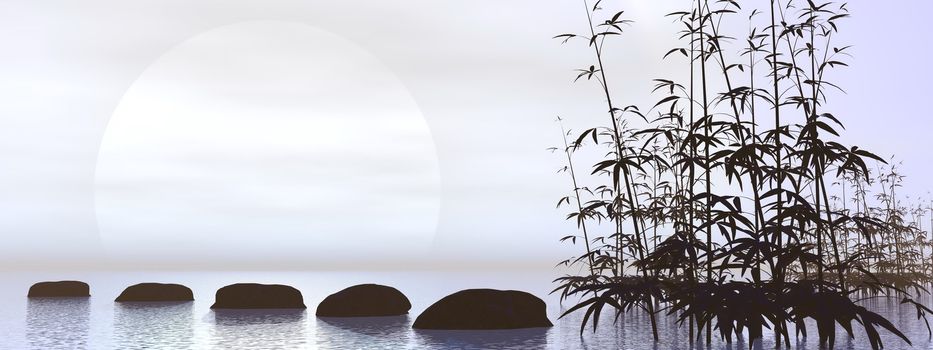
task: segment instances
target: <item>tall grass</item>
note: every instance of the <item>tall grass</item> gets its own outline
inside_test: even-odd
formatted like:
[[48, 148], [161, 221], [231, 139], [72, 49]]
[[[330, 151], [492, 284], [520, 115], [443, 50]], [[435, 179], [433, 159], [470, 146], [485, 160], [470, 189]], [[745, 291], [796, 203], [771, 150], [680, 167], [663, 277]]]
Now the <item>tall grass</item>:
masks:
[[[595, 330], [602, 311], [627, 312], [637, 308], [647, 313], [657, 341], [657, 316], [670, 315], [689, 330], [690, 339], [710, 343], [714, 332], [727, 343], [746, 334], [753, 344], [761, 340], [765, 327], [774, 331], [776, 345], [789, 347], [791, 334], [807, 334], [806, 320], [814, 322], [821, 346], [833, 347], [838, 326], [854, 338], [853, 323], [861, 328], [874, 350], [883, 347], [879, 330], [890, 332], [909, 344], [909, 339], [888, 320], [857, 303], [863, 295], [897, 297], [916, 308], [919, 319], [932, 311], [914, 300], [933, 273], [933, 244], [922, 230], [922, 218], [928, 211], [933, 228], [933, 207], [908, 206], [898, 200], [897, 192], [903, 177], [879, 157], [859, 147], [841, 142], [842, 120], [832, 113], [830, 98], [839, 87], [830, 80], [833, 71], [847, 66], [848, 48], [835, 43], [841, 25], [849, 15], [844, 4], [772, 0], [766, 8], [742, 8], [737, 1], [694, 0], [687, 9], [667, 15], [684, 29], [676, 34], [683, 46], [670, 49], [663, 59], [690, 72], [687, 83], [665, 78], [656, 79], [653, 93], [660, 95], [649, 110], [616, 104], [610, 85], [604, 50], [629, 22], [622, 11], [609, 11], [583, 0], [588, 28], [584, 34], [561, 34], [556, 37], [566, 43], [578, 42], [592, 52], [593, 63], [577, 71], [576, 81], [597, 83], [607, 108], [608, 124], [587, 129], [569, 140], [563, 131], [567, 170], [572, 177], [573, 193], [558, 202], [575, 207], [569, 217], [582, 230], [583, 252], [579, 257], [561, 262], [567, 265], [585, 264], [585, 274], [565, 276], [556, 280], [561, 298], [579, 300], [567, 313], [584, 312], [581, 333], [591, 321]], [[603, 184], [581, 192], [572, 154], [584, 150], [608, 155], [592, 167], [589, 176]], [[748, 22], [748, 33], [733, 36], [723, 23], [736, 16]], [[576, 244], [577, 234], [563, 239]]]

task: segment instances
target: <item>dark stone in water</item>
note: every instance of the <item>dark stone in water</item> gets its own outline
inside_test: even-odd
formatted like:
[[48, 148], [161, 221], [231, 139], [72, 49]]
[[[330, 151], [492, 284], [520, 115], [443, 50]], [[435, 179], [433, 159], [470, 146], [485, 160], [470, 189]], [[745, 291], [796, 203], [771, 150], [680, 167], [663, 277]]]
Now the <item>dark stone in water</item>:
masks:
[[54, 282], [40, 282], [31, 286], [28, 292], [28, 297], [90, 297], [88, 283], [77, 281], [56, 281]]
[[346, 288], [325, 298], [317, 307], [316, 315], [322, 317], [361, 317], [394, 316], [407, 314], [411, 307], [409, 299], [399, 291], [392, 287], [374, 284], [363, 284]]
[[504, 291], [489, 289], [472, 289], [458, 292], [443, 298], [426, 309], [414, 322], [413, 328], [418, 329], [453, 330], [489, 330], [549, 327], [554, 326], [548, 319], [546, 313], [546, 304], [540, 299], [529, 293], [518, 291]]
[[293, 287], [282, 285], [270, 285], [250, 283], [243, 283], [225, 286], [216, 292], [215, 303], [210, 307], [213, 309], [306, 309], [301, 292]]
[[126, 288], [115, 300], [117, 302], [156, 302], [179, 301], [190, 301], [194, 300], [192, 291], [188, 287], [178, 284], [146, 283], [141, 283]]

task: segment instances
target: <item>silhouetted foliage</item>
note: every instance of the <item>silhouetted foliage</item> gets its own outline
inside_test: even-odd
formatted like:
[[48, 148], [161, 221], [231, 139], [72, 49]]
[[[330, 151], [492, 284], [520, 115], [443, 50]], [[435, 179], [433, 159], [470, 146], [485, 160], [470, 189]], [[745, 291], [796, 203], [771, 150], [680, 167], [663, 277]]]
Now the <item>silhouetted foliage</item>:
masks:
[[[929, 210], [933, 227], [933, 206], [906, 208], [895, 195], [903, 177], [881, 158], [857, 146], [842, 143], [843, 123], [828, 103], [832, 90], [843, 90], [829, 79], [833, 70], [847, 66], [848, 47], [834, 44], [842, 22], [849, 14], [845, 4], [772, 0], [767, 8], [742, 8], [736, 0], [695, 0], [690, 9], [667, 15], [684, 28], [677, 34], [683, 46], [670, 49], [662, 58], [690, 70], [689, 82], [656, 78], [654, 92], [659, 97], [649, 110], [615, 104], [603, 60], [607, 39], [620, 35], [629, 23], [623, 11], [610, 11], [604, 20], [596, 20], [604, 11], [599, 0], [593, 5], [584, 0], [590, 32], [555, 36], [564, 43], [578, 42], [594, 52], [594, 63], [576, 71], [575, 82], [597, 82], [607, 104], [608, 125], [585, 129], [563, 145], [567, 163], [564, 168], [571, 176], [574, 192], [557, 203], [574, 207], [567, 218], [574, 220], [582, 235], [565, 236], [561, 241], [584, 244], [584, 254], [561, 262], [566, 266], [585, 264], [584, 274], [556, 279], [561, 299], [580, 298], [566, 313], [585, 311], [581, 332], [591, 321], [594, 329], [606, 308], [622, 313], [637, 308], [647, 312], [657, 341], [656, 315], [668, 314], [690, 329], [690, 339], [710, 341], [714, 329], [725, 342], [746, 334], [752, 342], [762, 339], [763, 329], [772, 329], [776, 344], [790, 347], [790, 334], [807, 334], [806, 320], [814, 321], [821, 346], [833, 347], [837, 326], [854, 338], [854, 322], [875, 350], [883, 347], [878, 330], [890, 332], [909, 344], [907, 337], [885, 318], [858, 304], [861, 296], [897, 298], [916, 309], [919, 320], [932, 311], [911, 298], [924, 292], [933, 270], [933, 245], [921, 229], [921, 217]], [[574, 168], [573, 153], [587, 148], [608, 156], [594, 165], [590, 174], [603, 185], [591, 188], [580, 186], [580, 173]], [[724, 18], [745, 14], [750, 31], [739, 36], [724, 32]], [[873, 185], [882, 191], [870, 199]]]

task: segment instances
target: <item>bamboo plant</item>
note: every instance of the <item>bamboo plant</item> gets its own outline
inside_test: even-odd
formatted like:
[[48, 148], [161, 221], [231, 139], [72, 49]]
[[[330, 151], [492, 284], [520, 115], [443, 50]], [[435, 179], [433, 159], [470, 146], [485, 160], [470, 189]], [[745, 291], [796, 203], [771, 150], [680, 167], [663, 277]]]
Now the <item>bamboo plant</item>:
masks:
[[[776, 345], [790, 347], [792, 334], [807, 334], [806, 321], [814, 321], [821, 346], [833, 347], [838, 326], [854, 337], [853, 322], [860, 326], [873, 349], [883, 348], [878, 329], [887, 331], [909, 344], [909, 339], [888, 320], [859, 304], [862, 295], [894, 297], [916, 308], [919, 319], [932, 311], [914, 300], [933, 271], [933, 247], [925, 257], [924, 247], [933, 245], [921, 228], [922, 216], [929, 210], [933, 228], [933, 209], [899, 203], [897, 190], [903, 178], [891, 167], [872, 178], [871, 166], [887, 164], [883, 159], [859, 147], [841, 142], [842, 118], [832, 113], [831, 96], [841, 88], [831, 81], [834, 70], [847, 67], [848, 47], [836, 44], [842, 22], [850, 15], [844, 4], [773, 0], [764, 8], [742, 8], [736, 0], [693, 0], [687, 9], [667, 15], [684, 29], [675, 34], [684, 46], [671, 48], [662, 59], [689, 72], [689, 81], [658, 78], [653, 93], [661, 96], [646, 109], [619, 106], [610, 88], [606, 50], [631, 22], [622, 11], [604, 12], [600, 0], [592, 4], [583, 0], [588, 31], [555, 36], [566, 43], [578, 42], [592, 52], [592, 63], [577, 71], [576, 82], [596, 83], [606, 104], [608, 124], [587, 129], [569, 139], [563, 131], [567, 170], [571, 175], [574, 193], [559, 202], [576, 207], [570, 215], [582, 232], [585, 252], [564, 264], [585, 264], [584, 273], [556, 279], [562, 299], [579, 298], [566, 314], [585, 310], [580, 332], [592, 321], [594, 331], [604, 309], [622, 313], [638, 309], [648, 314], [654, 337], [658, 339], [657, 318], [671, 316], [689, 330], [690, 339], [710, 343], [714, 332], [727, 343], [745, 335], [753, 344], [762, 340], [765, 329], [772, 329]], [[607, 155], [587, 175], [574, 170], [572, 154], [585, 149]], [[733, 37], [723, 22], [744, 13], [749, 31]], [[582, 200], [577, 176], [590, 176], [603, 183]], [[611, 224], [585, 228], [586, 221], [607, 219]], [[872, 187], [880, 189], [876, 198], [869, 198]]]

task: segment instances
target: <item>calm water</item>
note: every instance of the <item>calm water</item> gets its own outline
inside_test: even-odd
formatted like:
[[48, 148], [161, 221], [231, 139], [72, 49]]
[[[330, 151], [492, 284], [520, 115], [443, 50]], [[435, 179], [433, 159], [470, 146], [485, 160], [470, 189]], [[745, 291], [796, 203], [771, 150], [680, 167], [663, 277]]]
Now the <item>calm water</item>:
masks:
[[[562, 307], [554, 297], [548, 296], [555, 272], [508, 272], [164, 272], [28, 273], [0, 273], [0, 349], [635, 349], [690, 349], [684, 330], [677, 328], [673, 320], [662, 320], [661, 326], [662, 342], [653, 344], [646, 317], [628, 314], [613, 325], [611, 317], [605, 319], [596, 333], [579, 334], [579, 316], [558, 320]], [[410, 326], [416, 316], [434, 301], [459, 290], [479, 287], [526, 290], [546, 300], [554, 328], [510, 331], [462, 332], [446, 331], [412, 331]], [[314, 316], [314, 307], [328, 294], [358, 283], [377, 283], [395, 286], [409, 297], [413, 305], [410, 316], [355, 319], [319, 319]], [[309, 309], [303, 312], [216, 312], [209, 309], [216, 289], [235, 282], [278, 283], [291, 285], [301, 290]], [[192, 303], [157, 304], [116, 304], [112, 301], [126, 286], [140, 282], [162, 282], [181, 283], [193, 288], [196, 300]], [[886, 334], [886, 349], [933, 349], [925, 324], [915, 319], [913, 311], [892, 301], [873, 301], [870, 307], [888, 317], [915, 341], [913, 348]], [[28, 300], [25, 296], [28, 287], [36, 280], [78, 279], [90, 283], [92, 297], [88, 299], [44, 299]], [[837, 349], [865, 349], [864, 337], [857, 333], [857, 340], [849, 341], [841, 333]], [[815, 339], [799, 339], [797, 346], [801, 349], [816, 349]], [[713, 349], [726, 349], [728, 345], [715, 343]], [[733, 349], [748, 348], [743, 344], [733, 344]]]

